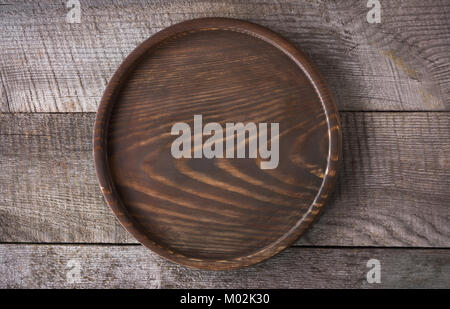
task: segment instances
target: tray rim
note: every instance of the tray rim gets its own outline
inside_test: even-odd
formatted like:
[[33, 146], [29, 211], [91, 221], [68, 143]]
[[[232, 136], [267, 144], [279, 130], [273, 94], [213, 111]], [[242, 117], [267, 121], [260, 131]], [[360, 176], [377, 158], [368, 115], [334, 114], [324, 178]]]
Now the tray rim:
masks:
[[[98, 180], [103, 196], [122, 226], [143, 245], [164, 258], [176, 263], [189, 267], [207, 270], [226, 270], [244, 267], [258, 263], [271, 257], [293, 244], [309, 227], [319, 216], [324, 206], [328, 201], [336, 183], [337, 174], [342, 155], [342, 137], [339, 113], [333, 97], [329, 88], [321, 74], [310, 61], [303, 52], [299, 51], [294, 45], [270, 29], [250, 22], [237, 19], [217, 17], [209, 17], [184, 21], [168, 27], [154, 34], [140, 44], [126, 57], [112, 77], [106, 87], [100, 102], [95, 120], [93, 136], [93, 152], [95, 168]], [[327, 165], [321, 186], [308, 210], [298, 222], [285, 234], [268, 245], [249, 255], [223, 260], [211, 260], [194, 258], [180, 254], [160, 245], [153, 240], [139, 228], [139, 224], [131, 217], [116, 191], [114, 183], [110, 176], [108, 157], [107, 136], [109, 121], [116, 94], [120, 91], [121, 81], [126, 78], [140, 58], [152, 47], [166, 39], [181, 33], [204, 30], [220, 30], [218, 29], [244, 33], [263, 40], [279, 49], [288, 56], [299, 66], [315, 89], [316, 94], [320, 100], [327, 121], [329, 141]]]

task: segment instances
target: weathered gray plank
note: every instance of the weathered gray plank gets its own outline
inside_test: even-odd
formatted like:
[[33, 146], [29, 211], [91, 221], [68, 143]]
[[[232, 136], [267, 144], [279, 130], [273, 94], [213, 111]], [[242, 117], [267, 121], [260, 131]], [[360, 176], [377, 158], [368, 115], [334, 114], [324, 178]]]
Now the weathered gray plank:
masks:
[[38, 114], [31, 116], [24, 114], [2, 114], [0, 118], [1, 169], [0, 180], [0, 232], [2, 241], [89, 242], [120, 242], [132, 239], [123, 230], [103, 201], [101, 192], [97, 188], [95, 172], [93, 165], [91, 139], [94, 114], [62, 114], [48, 115]]
[[[369, 249], [289, 248], [278, 255], [257, 265], [239, 270], [217, 272], [188, 269], [164, 260], [142, 246], [132, 245], [127, 246], [23, 245], [0, 245], [0, 288], [450, 288], [450, 249]], [[373, 267], [367, 267], [367, 262], [371, 259], [379, 260], [381, 267], [381, 283], [367, 283], [367, 272]]]
[[[336, 192], [319, 221], [300, 240], [297, 245], [348, 246], [397, 246], [450, 247], [450, 191], [450, 113], [439, 113], [341, 112], [343, 126], [344, 156]], [[97, 184], [92, 157], [91, 134], [95, 114], [0, 114], [0, 242], [48, 242], [127, 243], [135, 241], [120, 226], [103, 200]]]
[[0, 111], [19, 112], [94, 112], [106, 84], [121, 61], [136, 45], [157, 31], [172, 24], [191, 18], [217, 16], [238, 18], [256, 22], [275, 30], [294, 42], [312, 58], [329, 82], [341, 110], [450, 110], [450, 3], [445, 0], [425, 1], [420, 0], [382, 1], [382, 18], [380, 24], [369, 24], [366, 19], [367, 12], [366, 1], [331, 1], [283, 0], [274, 2], [258, 0], [212, 1], [163, 1], [129, 0], [121, 3], [103, 0], [81, 0], [81, 24], [68, 24], [65, 19], [68, 12], [65, 0], [19, 1], [0, 6]]

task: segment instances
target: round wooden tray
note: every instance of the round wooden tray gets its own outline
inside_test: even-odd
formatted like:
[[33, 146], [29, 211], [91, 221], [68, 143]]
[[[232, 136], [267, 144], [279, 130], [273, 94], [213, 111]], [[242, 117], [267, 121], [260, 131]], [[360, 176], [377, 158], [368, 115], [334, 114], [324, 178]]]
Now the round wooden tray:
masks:
[[[247, 266], [269, 258], [294, 242], [318, 215], [334, 187], [338, 163], [341, 156], [341, 132], [338, 112], [324, 80], [303, 54], [279, 35], [265, 28], [248, 22], [223, 18], [207, 18], [188, 21], [166, 28], [139, 45], [123, 62], [107, 86], [98, 110], [94, 133], [94, 156], [99, 183], [107, 202], [123, 226], [141, 243], [165, 258], [184, 265], [201, 269], [220, 270]], [[234, 148], [233, 135], [226, 135], [226, 125], [243, 123], [248, 131], [244, 141], [236, 144], [244, 147], [244, 155]], [[206, 142], [211, 136], [200, 130], [209, 128], [219, 137], [211, 150], [216, 157], [207, 158]], [[188, 133], [188, 126], [193, 137], [186, 144], [177, 133]], [[270, 142], [266, 146], [261, 136], [265, 131]], [[279, 132], [271, 131], [278, 126]]]

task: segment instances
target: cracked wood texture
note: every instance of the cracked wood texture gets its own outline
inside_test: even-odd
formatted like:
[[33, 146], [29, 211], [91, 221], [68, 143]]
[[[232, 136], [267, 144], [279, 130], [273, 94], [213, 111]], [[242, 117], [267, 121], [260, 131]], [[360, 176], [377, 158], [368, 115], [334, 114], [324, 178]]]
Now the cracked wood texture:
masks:
[[[5, 0], [0, 8], [0, 113], [0, 210], [0, 287], [263, 287], [293, 288], [298, 287], [449, 287], [450, 223], [450, 114], [446, 113], [450, 107], [450, 5], [446, 0], [421, 1], [417, 0], [381, 1], [381, 24], [368, 24], [366, 1], [253, 1], [136, 1], [82, 0], [81, 24], [66, 24], [66, 1], [23, 1]], [[91, 113], [70, 114], [70, 112], [95, 112], [104, 88], [119, 64], [138, 44], [152, 34], [173, 24], [193, 17], [236, 17], [258, 23], [280, 33], [309, 55], [328, 81], [341, 112], [344, 154], [336, 191], [321, 218], [295, 245], [270, 260], [249, 268], [227, 272], [207, 272], [190, 270], [165, 261], [141, 246], [121, 227], [103, 200], [96, 181], [92, 158], [91, 133], [95, 115]], [[382, 283], [369, 285], [365, 279], [367, 261], [372, 258], [380, 259], [382, 267]], [[70, 259], [81, 259], [81, 284], [70, 284], [66, 278]], [[61, 114], [20, 114], [33, 112], [69, 112]]]
[[81, 24], [66, 24], [67, 9], [64, 1], [45, 0], [37, 1], [10, 1], [9, 5], [0, 5], [0, 83], [0, 111], [9, 112], [95, 112], [105, 86], [120, 63], [138, 44], [156, 32], [173, 24], [189, 19], [203, 17], [231, 17], [255, 22], [279, 33], [298, 46], [311, 57], [326, 78], [341, 110], [450, 110], [450, 3], [446, 0], [437, 0], [424, 2], [419, 0], [383, 1], [381, 24], [367, 24], [367, 1], [353, 0], [327, 1], [219, 1], [116, 1], [84, 0], [81, 4]]

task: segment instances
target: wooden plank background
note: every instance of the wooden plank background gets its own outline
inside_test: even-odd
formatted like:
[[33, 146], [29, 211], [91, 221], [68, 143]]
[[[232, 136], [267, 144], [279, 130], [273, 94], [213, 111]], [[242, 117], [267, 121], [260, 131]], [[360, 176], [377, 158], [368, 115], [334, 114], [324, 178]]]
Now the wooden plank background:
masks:
[[[337, 188], [332, 201], [320, 220], [299, 240], [298, 245], [343, 246], [397, 246], [444, 247], [449, 245], [450, 225], [448, 206], [450, 202], [450, 113], [342, 112], [344, 154]], [[135, 241], [120, 226], [103, 200], [96, 179], [92, 155], [91, 135], [95, 114], [3, 114], [0, 123], [0, 158], [3, 172], [0, 176], [0, 216], [1, 220], [0, 241], [13, 242], [127, 243]]]
[[[374, 287], [366, 281], [367, 265], [368, 260], [375, 258], [382, 261], [382, 271], [381, 284], [374, 286], [378, 288], [404, 288], [413, 286], [419, 288], [439, 288], [448, 287], [448, 274], [450, 270], [450, 258], [447, 250], [439, 249], [374, 249], [352, 248], [340, 249], [320, 248], [301, 248], [295, 247], [287, 249], [276, 257], [252, 267], [230, 271], [204, 271], [189, 269], [167, 262], [142, 246], [52, 245], [32, 245], [26, 246], [10, 244], [4, 246], [8, 249], [0, 257], [0, 271], [5, 279], [0, 282], [0, 288], [24, 287], [43, 288], [65, 287], [70, 288], [88, 287], [129, 288], [265, 288], [269, 287], [286, 288], [338, 288], [344, 286], [351, 288], [367, 288]], [[67, 280], [68, 270], [78, 267], [81, 271], [80, 280]]]
[[[66, 24], [66, 1], [10, 1], [0, 5], [0, 175], [0, 287], [292, 287], [450, 287], [450, 3], [444, 0], [422, 1], [418, 0], [382, 1], [382, 19], [380, 24], [368, 24], [366, 0], [313, 1], [299, 0], [270, 2], [257, 0], [209, 1], [81, 0], [81, 24]], [[163, 260], [141, 246], [121, 227], [102, 198], [93, 167], [91, 137], [96, 108], [105, 86], [120, 63], [141, 41], [162, 28], [187, 19], [209, 16], [234, 17], [259, 23], [280, 33], [309, 55], [322, 72], [336, 97], [343, 123], [344, 156], [336, 191], [322, 217], [295, 245], [274, 258], [255, 266], [231, 272], [205, 272], [188, 269]], [[368, 270], [366, 263], [371, 258], [380, 259], [382, 267], [382, 284], [368, 284], [365, 277]], [[82, 277], [78, 284], [69, 283], [66, 276], [71, 258], [81, 263]]]
[[65, 19], [67, 12], [64, 1], [45, 0], [37, 1], [17, 1], [0, 7], [0, 26], [2, 30], [0, 44], [0, 63], [3, 88], [1, 111], [10, 112], [95, 112], [105, 85], [123, 59], [141, 42], [156, 31], [175, 23], [192, 18], [215, 16], [238, 18], [255, 22], [273, 29], [292, 41], [311, 57], [325, 76], [336, 97], [340, 110], [450, 110], [450, 77], [450, 35], [449, 31], [450, 7], [447, 0], [426, 2], [418, 0], [383, 1], [381, 24], [369, 24], [366, 20], [367, 9], [365, 0], [315, 1], [219, 1], [135, 1], [87, 0], [81, 1], [82, 16], [80, 24], [68, 24]]

